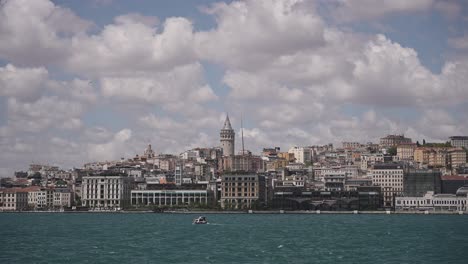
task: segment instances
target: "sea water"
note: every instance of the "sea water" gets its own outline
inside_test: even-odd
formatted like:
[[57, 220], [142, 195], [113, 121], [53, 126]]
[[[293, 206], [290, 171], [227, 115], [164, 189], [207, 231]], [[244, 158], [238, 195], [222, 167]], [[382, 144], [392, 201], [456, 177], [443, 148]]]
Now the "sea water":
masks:
[[208, 225], [192, 225], [192, 219], [199, 215], [181, 214], [66, 213], [1, 213], [0, 218], [0, 263], [220, 263], [400, 263], [468, 263], [468, 215], [314, 215], [273, 214], [269, 215], [241, 214], [205, 214], [209, 221]]

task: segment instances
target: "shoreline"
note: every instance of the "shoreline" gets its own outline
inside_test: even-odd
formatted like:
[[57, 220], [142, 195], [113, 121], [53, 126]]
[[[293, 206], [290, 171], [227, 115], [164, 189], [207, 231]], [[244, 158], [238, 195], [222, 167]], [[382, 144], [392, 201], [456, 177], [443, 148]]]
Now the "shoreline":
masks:
[[145, 211], [127, 211], [121, 210], [123, 211], [0, 211], [0, 213], [33, 213], [55, 213], [66, 214], [75, 213], [79, 214], [86, 213], [90, 214], [94, 213], [101, 214], [185, 214], [189, 215], [200, 214], [253, 214], [261, 215], [272, 214], [303, 214], [318, 215], [323, 214], [327, 215], [334, 214], [346, 214], [355, 215], [360, 214], [373, 215], [377, 214], [378, 215], [468, 215], [468, 211], [356, 211], [319, 211], [321, 210], [313, 211], [294, 211], [280, 210], [258, 211], [253, 210], [245, 211], [213, 211], [209, 210], [197, 211], [176, 211], [154, 212], [149, 210]]

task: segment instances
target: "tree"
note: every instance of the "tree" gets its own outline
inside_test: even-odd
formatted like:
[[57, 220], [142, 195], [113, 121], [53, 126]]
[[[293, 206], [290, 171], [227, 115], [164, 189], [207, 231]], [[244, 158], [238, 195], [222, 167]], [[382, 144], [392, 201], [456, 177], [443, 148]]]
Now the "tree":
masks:
[[426, 142], [424, 138], [423, 141], [423, 146], [426, 145]]
[[397, 154], [397, 148], [395, 147], [390, 147], [387, 151], [387, 153], [393, 156], [396, 156]]
[[416, 143], [417, 147], [420, 147], [420, 144], [418, 140]]

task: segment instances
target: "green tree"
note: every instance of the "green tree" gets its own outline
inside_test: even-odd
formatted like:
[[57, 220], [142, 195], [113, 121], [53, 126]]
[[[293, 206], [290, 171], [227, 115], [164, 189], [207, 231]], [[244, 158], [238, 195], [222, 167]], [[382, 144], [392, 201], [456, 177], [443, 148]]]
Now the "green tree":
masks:
[[397, 155], [397, 148], [395, 147], [390, 147], [387, 151], [387, 153], [393, 156]]

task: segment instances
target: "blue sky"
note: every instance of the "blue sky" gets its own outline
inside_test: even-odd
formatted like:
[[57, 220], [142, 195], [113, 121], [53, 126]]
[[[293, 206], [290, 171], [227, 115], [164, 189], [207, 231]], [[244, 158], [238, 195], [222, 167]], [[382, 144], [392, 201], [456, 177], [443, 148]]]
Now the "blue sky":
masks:
[[0, 9], [0, 70], [0, 176], [6, 176], [15, 170], [22, 169], [32, 160], [69, 167], [79, 166], [88, 161], [110, 160], [139, 154], [150, 141], [158, 153], [179, 153], [189, 148], [219, 146], [218, 134], [227, 111], [234, 126], [239, 131], [240, 115], [244, 116], [246, 146], [256, 154], [264, 147], [279, 146], [284, 149], [294, 146], [333, 143], [338, 146], [343, 141], [369, 142], [391, 133], [404, 133], [415, 140], [444, 141], [451, 135], [468, 135], [468, 126], [464, 120], [468, 110], [468, 90], [465, 86], [468, 74], [468, 5], [465, 1], [449, 0], [385, 1], [375, 0], [320, 0], [170, 1], [128, 1], [106, 0], [90, 1], [7, 0]]

